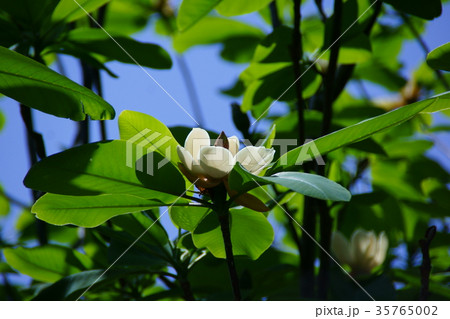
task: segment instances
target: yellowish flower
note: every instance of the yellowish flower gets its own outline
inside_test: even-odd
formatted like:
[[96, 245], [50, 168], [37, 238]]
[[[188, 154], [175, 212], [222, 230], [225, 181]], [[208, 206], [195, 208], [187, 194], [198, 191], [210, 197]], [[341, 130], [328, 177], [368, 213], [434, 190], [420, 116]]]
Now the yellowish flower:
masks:
[[386, 257], [388, 246], [388, 239], [384, 232], [381, 232], [378, 236], [372, 231], [367, 231], [359, 229], [353, 232], [350, 242], [338, 231], [333, 233], [331, 241], [331, 249], [335, 256], [336, 256], [340, 263], [349, 265], [352, 269], [352, 273], [357, 274], [370, 274], [372, 270], [383, 263]]

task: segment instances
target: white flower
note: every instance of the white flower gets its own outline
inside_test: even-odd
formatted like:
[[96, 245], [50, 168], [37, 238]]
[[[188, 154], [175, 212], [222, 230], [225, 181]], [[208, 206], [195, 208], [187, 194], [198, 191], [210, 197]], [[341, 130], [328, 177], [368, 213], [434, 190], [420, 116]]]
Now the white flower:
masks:
[[331, 241], [331, 249], [336, 257], [341, 263], [349, 265], [352, 269], [352, 272], [356, 274], [370, 274], [373, 269], [383, 263], [386, 257], [388, 246], [388, 239], [384, 232], [381, 232], [377, 238], [376, 234], [372, 231], [369, 232], [359, 229], [353, 232], [350, 243], [340, 232], [337, 231], [333, 233]]
[[180, 167], [185, 175], [193, 182], [199, 178], [198, 185], [207, 188], [217, 186], [221, 181], [221, 179], [228, 175], [233, 168], [236, 162], [240, 162], [248, 171], [254, 174], [259, 174], [272, 161], [275, 151], [264, 147], [249, 146], [239, 151], [239, 139], [235, 136], [228, 138], [226, 145], [221, 146], [218, 142], [215, 146], [211, 146], [211, 141], [209, 135], [205, 130], [198, 128], [194, 128], [189, 134], [186, 139], [184, 147], [177, 146], [177, 152], [184, 167]]

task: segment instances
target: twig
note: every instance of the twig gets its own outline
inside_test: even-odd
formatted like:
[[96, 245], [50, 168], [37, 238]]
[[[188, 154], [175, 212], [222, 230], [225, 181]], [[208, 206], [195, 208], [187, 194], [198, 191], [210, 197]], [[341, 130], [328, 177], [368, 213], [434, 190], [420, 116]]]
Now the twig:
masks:
[[273, 1], [269, 4], [269, 8], [271, 16], [271, 20], [273, 29], [275, 29], [280, 26], [282, 25], [279, 15], [277, 6], [275, 1]]
[[199, 99], [198, 95], [191, 72], [188, 66], [184, 57], [178, 54], [176, 58], [182, 75], [191, 104], [195, 117], [199, 124], [199, 126], [204, 126], [205, 122], [202, 113]]
[[318, 10], [321, 17], [322, 22], [325, 22], [327, 19], [327, 17], [324, 11], [322, 3], [322, 0], [314, 0]]
[[[401, 12], [399, 13], [402, 19], [408, 27], [415, 38], [426, 55], [430, 52], [429, 48], [428, 47], [423, 39], [420, 34], [412, 23], [408, 16], [404, 13]], [[450, 86], [449, 83], [448, 83], [440, 70], [434, 70], [438, 78], [441, 82], [447, 91], [450, 90]]]
[[[37, 163], [38, 159], [37, 154], [40, 154], [41, 159], [45, 157], [45, 151], [44, 144], [42, 140], [42, 136], [34, 131], [34, 127], [32, 114], [32, 110], [27, 106], [23, 104], [20, 104], [20, 109], [22, 118], [26, 128], [26, 133], [28, 150], [28, 154], [31, 166]], [[36, 219], [36, 228], [38, 240], [40, 245], [46, 245], [48, 241], [47, 230], [46, 231], [47, 226], [43, 221]], [[32, 190], [32, 194], [34, 202], [36, 202], [42, 194], [36, 190]], [[38, 143], [38, 138], [40, 139]]]
[[421, 283], [420, 300], [423, 301], [427, 300], [429, 295], [429, 287], [430, 275], [432, 267], [431, 263], [429, 250], [430, 248], [431, 242], [435, 236], [436, 232], [436, 226], [432, 226], [427, 229], [424, 238], [419, 240], [419, 244], [421, 248], [422, 254], [422, 264], [420, 268], [421, 272]]
[[[300, 60], [303, 55], [303, 51], [301, 29], [301, 0], [294, 0], [294, 22], [293, 39], [291, 52], [293, 67], [294, 75], [294, 79], [298, 79], [301, 77]], [[298, 135], [300, 143], [304, 143], [305, 139], [304, 111], [306, 107], [302, 92], [302, 82], [303, 81], [299, 80], [295, 82], [297, 102], [298, 128]]]
[[331, 48], [330, 53], [329, 63], [326, 75], [324, 81], [324, 98], [325, 104], [323, 110], [322, 135], [328, 134], [331, 128], [332, 118], [333, 114], [332, 109], [332, 105], [334, 101], [334, 97], [333, 94], [335, 78], [337, 67], [338, 59], [341, 43], [339, 39], [341, 32], [342, 8], [342, 0], [335, 0], [334, 4], [333, 25], [333, 31], [332, 42], [336, 41], [334, 46]]

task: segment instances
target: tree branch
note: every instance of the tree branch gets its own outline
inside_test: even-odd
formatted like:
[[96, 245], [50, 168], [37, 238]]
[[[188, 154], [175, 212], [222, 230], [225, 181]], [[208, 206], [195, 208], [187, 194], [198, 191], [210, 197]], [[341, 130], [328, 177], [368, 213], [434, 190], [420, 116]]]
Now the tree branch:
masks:
[[422, 254], [422, 264], [420, 268], [421, 274], [421, 283], [420, 300], [423, 301], [427, 300], [429, 295], [429, 279], [432, 267], [430, 257], [429, 251], [431, 242], [435, 236], [436, 232], [436, 226], [432, 226], [427, 229], [424, 238], [419, 240], [419, 244], [421, 248]]

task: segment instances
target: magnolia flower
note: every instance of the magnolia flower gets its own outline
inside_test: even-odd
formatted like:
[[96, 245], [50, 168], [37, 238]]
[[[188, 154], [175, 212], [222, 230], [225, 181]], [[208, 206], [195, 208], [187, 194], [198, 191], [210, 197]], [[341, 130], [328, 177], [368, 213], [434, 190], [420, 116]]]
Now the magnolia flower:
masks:
[[385, 259], [388, 247], [388, 239], [384, 232], [381, 232], [378, 236], [372, 231], [369, 232], [359, 229], [353, 232], [350, 243], [340, 232], [337, 231], [333, 233], [331, 243], [331, 249], [339, 261], [344, 264], [348, 264], [352, 268], [352, 272], [356, 274], [370, 274], [373, 269], [383, 263]]
[[189, 180], [204, 188], [210, 188], [218, 185], [230, 172], [233, 168], [236, 162], [240, 162], [246, 170], [254, 174], [259, 174], [272, 160], [276, 151], [262, 147], [248, 146], [239, 151], [239, 139], [235, 136], [228, 138], [222, 133], [216, 141], [214, 146], [211, 146], [211, 141], [209, 135], [205, 130], [198, 128], [194, 128], [187, 137], [184, 146], [185, 147], [177, 146], [177, 152], [181, 162], [180, 168]]

